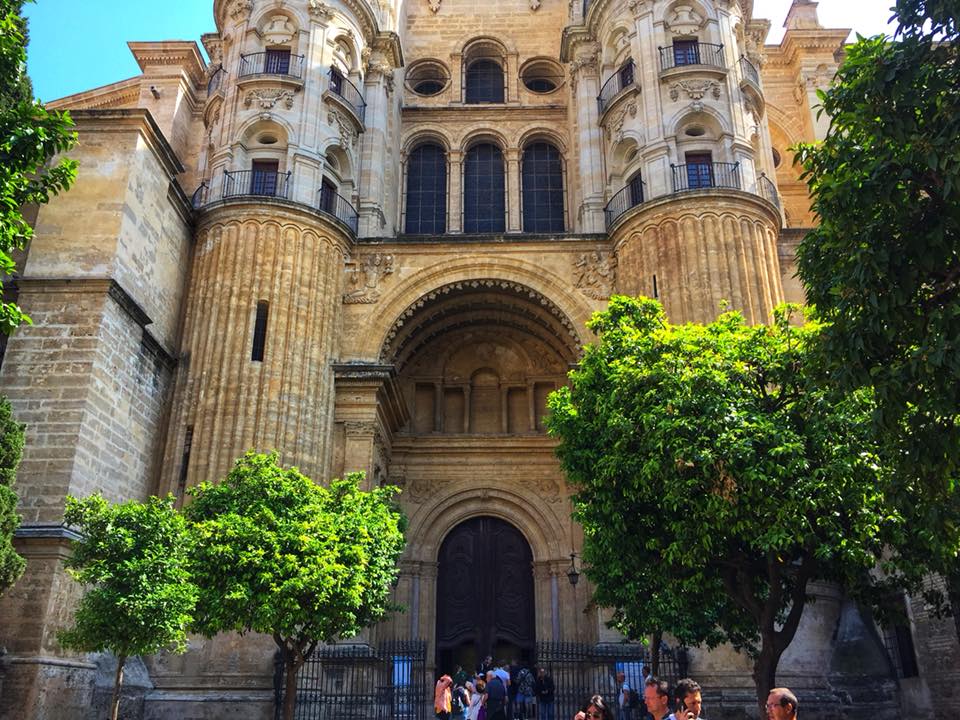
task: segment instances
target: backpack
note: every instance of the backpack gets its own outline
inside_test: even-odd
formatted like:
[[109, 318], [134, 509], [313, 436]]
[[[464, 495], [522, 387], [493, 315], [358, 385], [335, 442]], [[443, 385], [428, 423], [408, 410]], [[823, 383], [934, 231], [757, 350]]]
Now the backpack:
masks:
[[628, 697], [628, 708], [639, 708], [641, 705], [641, 699], [638, 691], [634, 689], [630, 689]]
[[457, 687], [454, 691], [451, 701], [451, 708], [452, 714], [458, 714], [462, 713], [464, 709], [463, 692], [464, 692], [463, 688]]

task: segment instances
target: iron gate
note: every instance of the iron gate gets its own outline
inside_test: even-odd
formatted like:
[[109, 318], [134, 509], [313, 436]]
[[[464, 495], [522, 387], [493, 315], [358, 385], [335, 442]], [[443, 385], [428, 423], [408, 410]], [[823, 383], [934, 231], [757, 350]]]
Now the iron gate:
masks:
[[[627, 682], [642, 695], [644, 682], [642, 672], [643, 666], [652, 667], [651, 653], [645, 645], [624, 643], [591, 645], [572, 643], [537, 643], [536, 665], [546, 668], [553, 678], [555, 689], [555, 718], [572, 718], [592, 695], [599, 694], [611, 705], [616, 705], [618, 688], [615, 679], [616, 672], [624, 671]], [[684, 677], [687, 671], [686, 652], [681, 649], [675, 651], [668, 648], [661, 648], [658, 678], [668, 681], [672, 687], [680, 677]]]
[[[422, 641], [388, 641], [375, 648], [368, 645], [331, 645], [318, 647], [298, 673], [295, 720], [425, 720], [426, 700], [433, 695], [426, 685], [426, 643]], [[284, 672], [281, 666], [275, 676], [275, 718], [282, 717]]]

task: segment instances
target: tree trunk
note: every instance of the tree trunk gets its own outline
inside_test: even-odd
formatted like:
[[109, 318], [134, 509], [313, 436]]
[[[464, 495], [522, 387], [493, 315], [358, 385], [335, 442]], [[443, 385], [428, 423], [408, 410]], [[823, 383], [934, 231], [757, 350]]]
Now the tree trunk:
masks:
[[288, 650], [284, 650], [285, 674], [285, 682], [283, 708], [283, 716], [284, 720], [294, 720], [296, 707], [297, 693], [297, 676], [300, 666], [296, 661], [296, 657]]
[[111, 720], [118, 720], [124, 667], [126, 659], [126, 655], [119, 655], [117, 658], [117, 668], [115, 676], [115, 684], [111, 702]]
[[660, 648], [662, 640], [662, 631], [655, 631], [651, 637], [651, 675], [659, 679], [660, 673]]
[[776, 674], [782, 652], [778, 652], [775, 647], [776, 643], [774, 637], [763, 637], [760, 652], [754, 663], [753, 675], [761, 718], [766, 718], [766, 711], [765, 706], [770, 690], [776, 687]]

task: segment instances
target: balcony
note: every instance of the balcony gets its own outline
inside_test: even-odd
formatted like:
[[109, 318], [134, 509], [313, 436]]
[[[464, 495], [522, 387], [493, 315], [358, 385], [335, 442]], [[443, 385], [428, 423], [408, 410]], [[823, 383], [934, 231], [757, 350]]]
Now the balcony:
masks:
[[760, 83], [760, 75], [758, 69], [746, 57], [741, 56], [738, 62], [740, 73], [740, 87], [744, 94], [757, 111], [758, 115], [762, 115], [764, 109], [765, 103]]
[[333, 218], [348, 228], [352, 235], [356, 236], [358, 231], [359, 217], [358, 212], [348, 200], [325, 186], [319, 190], [318, 210], [323, 214]]
[[711, 188], [720, 188], [741, 189], [740, 163], [710, 162], [696, 162], [677, 165], [671, 165], [673, 190], [674, 193]]
[[366, 104], [362, 93], [356, 86], [335, 67], [331, 67], [328, 74], [329, 80], [328, 94], [333, 97], [350, 112], [358, 123], [358, 131], [363, 132], [365, 125], [365, 118]]
[[659, 47], [660, 64], [661, 72], [672, 70], [676, 68], [697, 67], [704, 67], [726, 69], [723, 50], [724, 46], [696, 41], [677, 41], [671, 47]]
[[241, 55], [238, 76], [242, 78], [249, 78], [257, 76], [270, 76], [294, 79], [299, 81], [303, 79], [305, 59], [304, 55], [292, 55], [288, 52], [270, 51]]
[[638, 176], [613, 196], [604, 209], [606, 227], [610, 228], [616, 220], [629, 210], [643, 203], [645, 186], [642, 180]]
[[217, 69], [209, 78], [207, 88], [207, 95], [209, 99], [211, 97], [222, 89], [226, 74], [226, 72], [221, 64]]
[[613, 103], [616, 98], [626, 89], [634, 86], [635, 78], [635, 63], [631, 58], [604, 83], [597, 98], [599, 115], [602, 117], [606, 111]]

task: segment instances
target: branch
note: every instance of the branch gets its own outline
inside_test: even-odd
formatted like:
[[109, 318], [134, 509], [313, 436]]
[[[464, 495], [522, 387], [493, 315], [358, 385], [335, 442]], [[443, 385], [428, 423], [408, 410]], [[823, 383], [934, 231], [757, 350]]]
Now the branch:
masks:
[[782, 653], [792, 641], [799, 625], [806, 602], [806, 587], [815, 572], [816, 564], [815, 560], [809, 556], [804, 556], [795, 578], [795, 583], [791, 592], [791, 609], [780, 631], [775, 634], [775, 646], [778, 652]]

